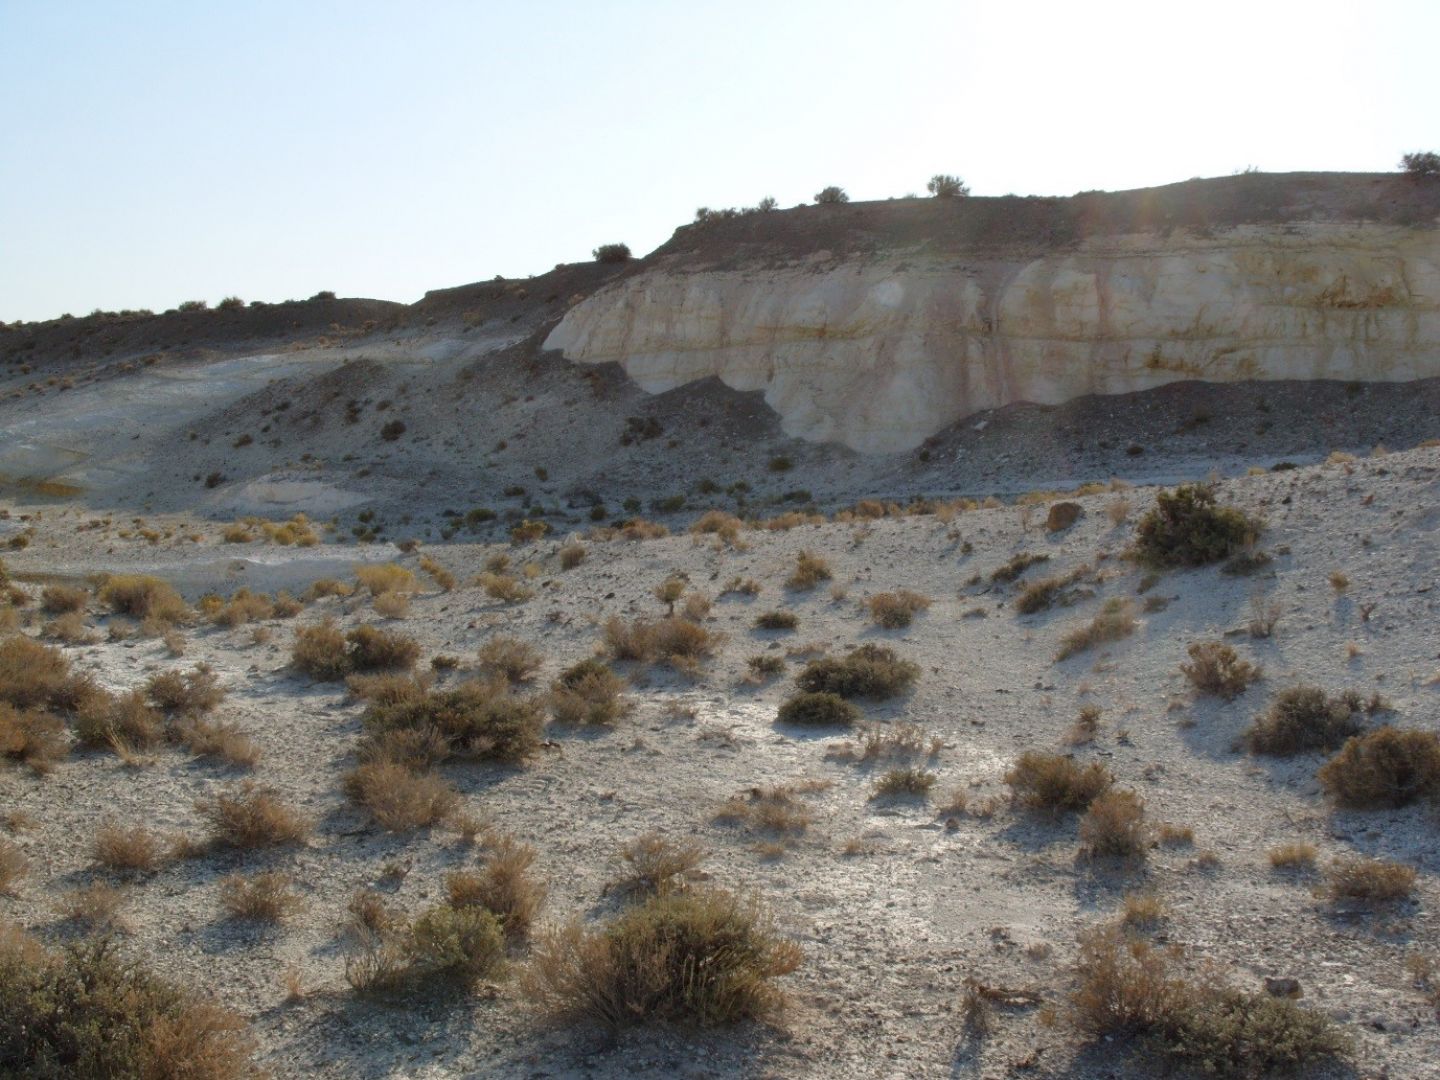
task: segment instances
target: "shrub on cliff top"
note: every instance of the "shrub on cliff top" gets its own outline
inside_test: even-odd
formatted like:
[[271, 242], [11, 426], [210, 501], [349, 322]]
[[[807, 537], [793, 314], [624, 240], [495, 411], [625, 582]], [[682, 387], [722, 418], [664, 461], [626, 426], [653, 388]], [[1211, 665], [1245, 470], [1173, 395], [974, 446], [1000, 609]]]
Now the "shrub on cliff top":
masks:
[[1440, 176], [1440, 154], [1430, 151], [1425, 152], [1414, 152], [1403, 154], [1401, 161], [1401, 168], [1408, 174], [1415, 177], [1423, 177], [1427, 178]]
[[603, 263], [622, 263], [628, 261], [631, 257], [631, 251], [625, 243], [611, 243], [601, 245], [592, 251], [592, 255], [596, 261]]
[[927, 182], [927, 191], [937, 198], [952, 198], [964, 196], [970, 193], [967, 185], [958, 177], [946, 174], [936, 174]]

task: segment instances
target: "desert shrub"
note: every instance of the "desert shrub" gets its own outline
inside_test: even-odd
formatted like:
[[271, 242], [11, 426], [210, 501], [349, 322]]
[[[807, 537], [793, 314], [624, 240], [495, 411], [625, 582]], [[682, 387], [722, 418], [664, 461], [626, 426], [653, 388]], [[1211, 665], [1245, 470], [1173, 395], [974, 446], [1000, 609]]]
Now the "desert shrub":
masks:
[[1079, 824], [1079, 835], [1084, 853], [1091, 858], [1143, 859], [1147, 852], [1151, 831], [1144, 817], [1144, 802], [1135, 792], [1127, 789], [1110, 788], [1094, 797]]
[[1025, 751], [1005, 774], [1005, 783], [1011, 787], [1015, 801], [1025, 807], [1054, 813], [1085, 810], [1100, 796], [1111, 788], [1114, 779], [1102, 764], [1095, 762], [1083, 766], [1068, 756], [1037, 751]]
[[683, 596], [688, 585], [687, 580], [681, 576], [671, 576], [654, 588], [654, 595], [659, 602], [667, 605], [669, 614], [674, 615], [674, 604]]
[[927, 796], [938, 779], [935, 773], [916, 766], [902, 766], [887, 770], [876, 783], [875, 794], [881, 797], [906, 796]]
[[83, 611], [89, 599], [88, 591], [83, 588], [58, 585], [44, 587], [41, 597], [41, 607], [49, 614], [63, 614]]
[[192, 671], [183, 673], [177, 669], [156, 674], [146, 682], [145, 691], [149, 704], [171, 716], [194, 717], [213, 710], [225, 696], [212, 669], [204, 665], [198, 665]]
[[1157, 492], [1156, 505], [1141, 518], [1136, 530], [1135, 553], [1141, 561], [1156, 568], [1198, 566], [1225, 560], [1243, 550], [1254, 541], [1262, 526], [1237, 508], [1217, 506], [1214, 490], [1206, 485], [1190, 484], [1176, 488], [1173, 492]]
[[546, 885], [531, 873], [536, 854], [533, 846], [502, 837], [494, 843], [480, 872], [458, 871], [447, 875], [446, 886], [450, 906], [459, 909], [475, 906], [496, 916], [507, 938], [516, 939], [527, 937], [548, 892]]
[[833, 573], [828, 562], [822, 557], [808, 551], [801, 551], [797, 557], [796, 567], [786, 582], [788, 588], [798, 591], [807, 591], [813, 589], [822, 582], [832, 579]]
[[405, 594], [394, 592], [385, 592], [374, 598], [373, 605], [374, 611], [383, 618], [393, 620], [403, 619], [408, 615], [410, 607], [409, 597]]
[[920, 674], [918, 665], [898, 657], [894, 650], [887, 647], [868, 643], [852, 649], [843, 658], [823, 657], [810, 660], [796, 678], [797, 685], [804, 691], [835, 694], [845, 698], [859, 697], [884, 700], [908, 691]]
[[684, 670], [692, 670], [703, 658], [708, 657], [723, 640], [722, 636], [692, 621], [682, 618], [669, 617], [657, 620], [637, 619], [627, 624], [619, 618], [611, 618], [604, 627], [604, 643], [616, 659], [646, 662], [665, 662]]
[[628, 711], [630, 705], [622, 696], [626, 683], [599, 660], [585, 659], [567, 669], [553, 682], [550, 693], [550, 707], [556, 720], [565, 724], [587, 724], [604, 725], [613, 723]]
[[1035, 614], [1053, 607], [1061, 599], [1068, 584], [1068, 579], [1060, 577], [1050, 577], [1029, 583], [1022, 590], [1015, 602], [1015, 608], [1021, 614]]
[[1333, 750], [1361, 730], [1360, 715], [1364, 706], [1353, 692], [1331, 697], [1318, 687], [1298, 685], [1283, 690], [1276, 694], [1267, 712], [1257, 717], [1246, 735], [1247, 746], [1255, 753], [1285, 756], [1316, 750]]
[[705, 513], [691, 525], [689, 530], [692, 534], [717, 536], [724, 542], [733, 545], [738, 542], [740, 533], [744, 526], [740, 518], [735, 515], [719, 510], [710, 510]]
[[122, 889], [101, 882], [94, 882], [67, 891], [56, 906], [62, 917], [89, 933], [96, 934], [116, 933], [126, 928], [119, 910], [127, 896]]
[[210, 825], [211, 841], [215, 846], [245, 850], [302, 843], [308, 838], [311, 824], [280, 798], [279, 793], [272, 788], [258, 786], [253, 781], [245, 781], [238, 785], [196, 801], [196, 810]]
[[1134, 602], [1127, 598], [1113, 597], [1106, 600], [1100, 612], [1087, 624], [1071, 631], [1062, 636], [1056, 659], [1060, 661], [1104, 643], [1119, 641], [1133, 634], [1138, 624]]
[[418, 590], [419, 583], [413, 572], [395, 563], [382, 564], [358, 565], [355, 569], [355, 576], [361, 587], [367, 589], [373, 598], [388, 592], [413, 592]]
[[1015, 581], [1027, 570], [1032, 566], [1049, 561], [1050, 555], [1042, 553], [1026, 553], [1017, 554], [1004, 564], [991, 573], [991, 581], [998, 583], [1011, 583]]
[[557, 552], [562, 569], [567, 570], [573, 569], [581, 564], [585, 559], [587, 551], [583, 544], [577, 543], [564, 544]]
[[762, 679], [776, 677], [784, 673], [786, 666], [784, 657], [760, 654], [747, 658], [747, 670], [754, 679]]
[[779, 937], [765, 914], [753, 903], [717, 889], [662, 892], [626, 910], [602, 927], [587, 929], [576, 923], [549, 933], [537, 944], [524, 986], [530, 996], [555, 1018], [591, 1023], [613, 1030], [651, 1023], [678, 1023], [707, 1027], [769, 1017], [784, 1001], [773, 980], [794, 971], [802, 961], [799, 948]]
[[20, 846], [7, 838], [0, 835], [0, 895], [12, 895], [15, 884], [25, 877], [29, 870], [29, 862]]
[[595, 260], [602, 263], [622, 263], [628, 261], [632, 256], [631, 249], [624, 243], [609, 243], [601, 245], [592, 251], [592, 255]]
[[1369, 903], [1389, 903], [1405, 899], [1411, 895], [1417, 876], [1414, 868], [1392, 861], [1355, 856], [1343, 856], [1334, 860], [1325, 875], [1328, 894], [1332, 900], [1348, 900]]
[[1403, 806], [1422, 798], [1440, 800], [1440, 736], [1430, 731], [1404, 730], [1386, 725], [1365, 734], [1349, 738], [1334, 757], [1319, 770], [1318, 779], [1325, 793], [1342, 806], [1359, 808]]
[[383, 441], [396, 441], [406, 432], [407, 426], [404, 421], [397, 418], [386, 422], [380, 429], [380, 436]]
[[935, 174], [927, 183], [927, 192], [938, 198], [952, 198], [961, 197], [969, 194], [969, 187], [958, 177], [947, 174]]
[[1348, 1056], [1353, 1043], [1329, 1017], [1267, 993], [1246, 993], [1222, 986], [1213, 977], [1198, 981], [1187, 979], [1179, 969], [1180, 952], [1163, 950], [1114, 926], [1094, 930], [1082, 938], [1077, 968], [1081, 979], [1071, 1001], [1073, 1020], [1082, 1031], [1101, 1037], [1132, 1035], [1147, 1039], [1158, 1052], [1200, 1074], [1230, 1077], [1258, 1077], [1312, 1070], [1327, 1061]]
[[543, 538], [550, 530], [549, 524], [542, 520], [532, 520], [526, 519], [511, 529], [510, 537], [513, 544], [518, 545], [535, 542]]
[[1230, 700], [1242, 693], [1261, 676], [1261, 668], [1242, 659], [1232, 647], [1219, 641], [1192, 642], [1187, 648], [1191, 663], [1181, 663], [1181, 671], [1200, 692], [1214, 695]]
[[347, 583], [333, 578], [317, 579], [309, 586], [304, 594], [304, 599], [310, 602], [332, 596], [344, 598], [350, 596], [354, 591], [354, 587]]
[[707, 619], [713, 606], [713, 602], [709, 596], [700, 592], [691, 592], [686, 597], [681, 609], [682, 617], [689, 621], [699, 623]]
[[849, 197], [843, 188], [832, 185], [824, 188], [812, 198], [817, 205], [831, 205], [849, 202]]
[[292, 888], [293, 882], [289, 875], [278, 871], [266, 871], [250, 875], [231, 874], [221, 879], [220, 886], [221, 905], [230, 918], [277, 924], [304, 906], [301, 898]]
[[544, 656], [537, 648], [525, 641], [511, 636], [498, 635], [488, 639], [479, 649], [478, 658], [481, 671], [486, 674], [499, 675], [513, 683], [523, 683], [533, 678], [544, 662]]
[[418, 771], [393, 760], [364, 761], [344, 777], [343, 786], [346, 793], [353, 801], [365, 808], [379, 827], [392, 832], [406, 832], [440, 823], [448, 818], [458, 805], [459, 797], [452, 787], [440, 777], [428, 772]]
[[431, 577], [437, 587], [444, 591], [448, 592], [454, 589], [457, 583], [456, 575], [442, 564], [430, 556], [421, 556], [419, 563], [421, 570]]
[[399, 674], [391, 673], [352, 675], [346, 679], [346, 687], [351, 696], [364, 701], [389, 705], [404, 701], [412, 701], [422, 697], [431, 685], [428, 678], [410, 673]]
[[155, 871], [164, 860], [164, 852], [160, 841], [153, 833], [141, 826], [125, 827], [112, 822], [105, 822], [97, 829], [92, 846], [92, 853], [96, 862], [110, 870], [122, 873], [149, 873]]
[[803, 726], [852, 726], [861, 719], [861, 711], [854, 705], [835, 693], [827, 692], [800, 692], [790, 697], [778, 709], [777, 720], [782, 723]]
[[233, 766], [252, 769], [261, 756], [261, 750], [251, 737], [235, 725], [228, 723], [213, 723], [197, 718], [191, 718], [176, 725], [172, 736], [196, 757], [220, 759]]
[[514, 696], [504, 685], [470, 681], [442, 691], [432, 691], [420, 698], [391, 704], [372, 703], [364, 717], [365, 728], [372, 738], [400, 732], [415, 732], [442, 745], [447, 756], [465, 759], [519, 762], [538, 750], [543, 722], [540, 698]]
[[792, 611], [782, 610], [763, 612], [756, 616], [753, 624], [758, 630], [785, 631], [793, 630], [798, 627], [799, 619], [798, 615]]
[[533, 590], [511, 575], [486, 571], [477, 576], [476, 582], [490, 598], [509, 604], [523, 603], [533, 598], [535, 594]]
[[432, 982], [457, 983], [464, 986], [502, 974], [505, 967], [505, 940], [498, 920], [489, 912], [477, 907], [458, 909], [443, 904], [425, 910], [407, 927], [388, 917], [375, 926], [357, 925], [362, 949], [346, 958], [346, 979], [361, 994], [383, 994], [406, 990]]
[[910, 626], [915, 614], [928, 609], [932, 602], [930, 598], [912, 590], [900, 589], [895, 591], [876, 594], [867, 599], [866, 605], [876, 625], [888, 629], [899, 629]]
[[407, 670], [413, 667], [420, 655], [419, 645], [413, 638], [369, 625], [361, 625], [351, 630], [346, 636], [350, 669], [362, 672], [392, 670]]
[[1440, 154], [1430, 151], [1405, 153], [1401, 158], [1400, 167], [1408, 175], [1418, 178], [1429, 178], [1440, 177]]
[[1279, 870], [1298, 869], [1309, 869], [1313, 867], [1318, 852], [1314, 844], [1302, 842], [1293, 842], [1276, 846], [1268, 854], [1268, 859], [1272, 867]]
[[300, 628], [296, 632], [291, 661], [298, 670], [317, 681], [339, 681], [352, 671], [351, 659], [348, 652], [344, 633], [329, 619], [314, 625]]
[[105, 936], [80, 941], [54, 952], [11, 925], [0, 926], [0, 1075], [46, 1080], [89, 1077], [111, 1080], [244, 1080], [264, 1075], [250, 1061], [255, 1045], [238, 1015], [194, 996], [118, 955], [113, 937]]
[[[228, 601], [207, 614], [215, 624], [229, 628], [234, 628], [256, 620], [270, 619], [275, 613], [274, 603], [264, 595], [253, 593], [247, 588], [240, 588]], [[202, 612], [206, 611], [207, 606], [202, 599]]]
[[48, 773], [68, 752], [63, 723], [56, 717], [39, 709], [19, 709], [0, 701], [0, 758], [26, 765], [38, 773]]
[[58, 649], [41, 644], [23, 636], [15, 636], [0, 642], [0, 701], [21, 709], [48, 707], [62, 709], [82, 703], [87, 694], [84, 678], [72, 675], [69, 659]]
[[168, 583], [157, 577], [144, 575], [112, 575], [105, 579], [99, 590], [98, 599], [116, 613], [166, 623], [182, 621], [189, 616], [189, 610], [177, 591]]
[[698, 842], [672, 841], [653, 831], [636, 838], [621, 847], [619, 857], [623, 868], [622, 876], [607, 885], [607, 889], [628, 897], [656, 895], [684, 889], [695, 874], [707, 851]]

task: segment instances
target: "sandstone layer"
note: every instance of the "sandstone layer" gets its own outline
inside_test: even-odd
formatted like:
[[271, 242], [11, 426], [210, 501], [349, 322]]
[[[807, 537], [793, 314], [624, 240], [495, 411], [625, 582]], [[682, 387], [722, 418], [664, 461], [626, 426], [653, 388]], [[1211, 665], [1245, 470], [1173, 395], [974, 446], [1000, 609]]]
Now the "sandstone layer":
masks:
[[[571, 308], [544, 343], [573, 361], [618, 364], [643, 388], [657, 393], [712, 375], [738, 390], [762, 391], [789, 434], [869, 452], [904, 451], [973, 412], [1019, 402], [1057, 404], [1082, 395], [1127, 393], [1179, 380], [1213, 381], [1319, 379], [1396, 382], [1440, 375], [1440, 233], [1432, 224], [1365, 221], [1363, 209], [1346, 220], [1280, 220], [1092, 233], [1052, 245], [1034, 242], [937, 246], [907, 235], [905, 247], [877, 243], [864, 250], [753, 253], [727, 259], [700, 255], [677, 241]], [[824, 215], [830, 208], [809, 208], [776, 216]]]

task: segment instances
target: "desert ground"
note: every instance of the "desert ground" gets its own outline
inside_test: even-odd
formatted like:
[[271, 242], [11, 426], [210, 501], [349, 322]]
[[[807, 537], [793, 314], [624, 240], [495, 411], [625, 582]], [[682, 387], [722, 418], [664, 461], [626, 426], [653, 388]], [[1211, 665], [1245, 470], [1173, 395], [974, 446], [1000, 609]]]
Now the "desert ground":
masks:
[[[234, 764], [160, 743], [150, 749], [76, 748], [42, 773], [17, 764], [0, 774], [11, 835], [29, 869], [0, 901], [6, 917], [56, 942], [83, 932], [62, 910], [65, 896], [96, 882], [120, 886], [121, 945], [179, 984], [202, 989], [249, 1020], [262, 1065], [281, 1076], [886, 1075], [1133, 1075], [1147, 1052], [1129, 1040], [1085, 1037], [1070, 1020], [1078, 937], [1140, 895], [1159, 902], [1147, 933], [1248, 991], [1272, 977], [1298, 979], [1304, 1005], [1334, 1019], [1355, 1041], [1355, 1075], [1423, 1076], [1440, 1053], [1433, 998], [1414, 958], [1437, 955], [1435, 804], [1380, 810], [1339, 810], [1315, 782], [1324, 753], [1271, 758], [1245, 751], [1242, 734], [1278, 691], [1299, 684], [1385, 696], [1385, 723], [1433, 731], [1440, 685], [1435, 626], [1439, 449], [1425, 448], [1220, 480], [1218, 498], [1265, 522], [1257, 544], [1273, 559], [1244, 576], [1209, 567], [1152, 573], [1125, 556], [1156, 489], [1117, 483], [1074, 500], [1083, 512], [1069, 529], [1046, 529], [1047, 501], [908, 514], [871, 505], [833, 520], [797, 516], [773, 526], [642, 539], [548, 536], [530, 543], [389, 545], [226, 543], [213, 522], [182, 514], [147, 515], [142, 524], [65, 503], [9, 502], [6, 528], [29, 541], [4, 559], [16, 591], [10, 632], [46, 641], [54, 620], [37, 609], [45, 585], [92, 585], [97, 574], [148, 574], [176, 584], [192, 606], [205, 594], [305, 592], [316, 579], [353, 580], [356, 565], [397, 565], [416, 572], [404, 614], [383, 619], [367, 590], [314, 600], [286, 619], [257, 617], [230, 628], [190, 613], [162, 631], [86, 599], [76, 637], [51, 645], [103, 689], [120, 694], [165, 671], [208, 667], [225, 695], [209, 715], [254, 740], [254, 760]], [[533, 874], [548, 890], [534, 927], [615, 917], [621, 846], [647, 833], [702, 849], [696, 887], [722, 886], [757, 897], [804, 959], [782, 982], [785, 1007], [768, 1020], [715, 1031], [639, 1024], [618, 1034], [546, 1017], [510, 974], [462, 994], [411, 987], [396, 1000], [358, 995], [346, 980], [347, 904], [363, 888], [406, 915], [443, 897], [447, 872], [482, 867], [497, 835], [534, 847]], [[544, 659], [520, 694], [539, 693], [566, 667], [606, 652], [604, 622], [665, 616], [656, 588], [672, 578], [709, 637], [712, 651], [680, 665], [614, 660], [630, 711], [604, 725], [547, 723], [540, 746], [520, 764], [448, 763], [437, 770], [460, 797], [446, 824], [386, 831], [344, 794], [368, 706], [343, 685], [306, 678], [291, 663], [297, 629], [331, 618], [344, 630], [367, 622], [415, 639], [423, 672], [438, 655], [457, 662], [428, 674], [441, 689], [475, 675], [479, 648], [502, 634], [534, 644]], [[95, 834], [105, 823], [200, 839], [196, 803], [250, 779], [269, 788], [314, 826], [304, 841], [270, 851], [203, 850], [120, 875], [96, 863]], [[1017, 804], [1005, 773], [1029, 749], [1100, 763], [1141, 798], [1153, 831], [1138, 859], [1087, 858], [1072, 814], [1035, 812]], [[806, 658], [882, 644], [920, 668], [911, 690], [884, 702], [859, 701], [863, 727], [802, 727], [776, 721]], [[1336, 857], [1393, 859], [1419, 871], [1408, 897], [1378, 904], [1329, 897], [1324, 872]], [[1228, 641], [1264, 675], [1231, 701], [1198, 692], [1180, 671], [1190, 642]], [[277, 924], [228, 917], [220, 894], [227, 874], [286, 873], [297, 907]], [[1134, 633], [1057, 662], [1059, 640], [1117, 597], [1136, 611]], [[875, 626], [866, 599], [903, 588], [931, 601], [901, 630]], [[1015, 605], [1027, 581], [1074, 575], [1075, 594], [1055, 609], [1024, 616]], [[778, 789], [793, 812], [780, 825], [723, 813]], [[504, 561], [534, 596], [505, 603], [474, 582]], [[902, 763], [934, 779], [923, 794], [877, 795], [880, 777]], [[859, 732], [897, 733], [906, 724], [924, 730], [909, 754], [892, 745], [865, 761]], [[832, 575], [811, 589], [786, 586], [802, 551], [821, 557]], [[1314, 845], [1314, 867], [1272, 868], [1268, 853], [1285, 844]], [[1011, 584], [993, 575], [1024, 553], [1046, 557]], [[792, 611], [794, 630], [756, 630], [757, 613]], [[417, 567], [431, 557], [456, 579], [446, 590]], [[754, 677], [751, 656], [777, 659], [779, 675]], [[1000, 988], [982, 1011], [966, 985]], [[1254, 638], [1250, 624], [1269, 607], [1273, 632]], [[1075, 730], [1084, 708], [1100, 711], [1088, 733]], [[577, 566], [561, 567], [564, 547], [584, 548]], [[510, 967], [523, 969], [528, 946], [516, 943]], [[758, 592], [725, 592], [739, 578]]]

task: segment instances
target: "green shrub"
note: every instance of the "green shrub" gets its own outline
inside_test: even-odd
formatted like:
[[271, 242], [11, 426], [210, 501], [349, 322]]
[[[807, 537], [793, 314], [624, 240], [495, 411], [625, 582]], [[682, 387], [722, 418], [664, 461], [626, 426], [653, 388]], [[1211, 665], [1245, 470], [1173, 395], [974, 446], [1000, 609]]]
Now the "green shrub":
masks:
[[777, 1011], [783, 999], [773, 980], [794, 971], [802, 961], [799, 948], [780, 938], [758, 906], [717, 889], [660, 892], [595, 930], [573, 924], [550, 933], [537, 945], [525, 985], [530, 997], [557, 1018], [592, 1023], [612, 1030], [652, 1023], [675, 1023], [707, 1027], [769, 1017]]
[[832, 693], [844, 698], [861, 697], [882, 700], [896, 696], [910, 690], [921, 671], [913, 662], [899, 659], [894, 649], [869, 643], [853, 648], [844, 658], [822, 657], [809, 661], [796, 678], [799, 689], [814, 693]]
[[849, 197], [842, 187], [832, 185], [824, 188], [813, 196], [814, 202], [818, 205], [834, 205], [849, 202]]
[[1197, 566], [1222, 561], [1246, 549], [1260, 532], [1262, 526], [1235, 507], [1217, 507], [1214, 489], [1204, 484], [1181, 485], [1172, 492], [1158, 491], [1155, 506], [1143, 516], [1137, 527], [1134, 552], [1143, 563], [1158, 568]]
[[1340, 805], [1359, 808], [1403, 806], [1422, 798], [1440, 800], [1440, 735], [1429, 731], [1403, 730], [1387, 725], [1365, 734], [1349, 738], [1334, 757], [1319, 770], [1318, 777], [1323, 790]]
[[411, 978], [453, 980], [467, 984], [498, 975], [505, 966], [505, 937], [499, 920], [493, 913], [478, 906], [456, 907], [437, 905], [423, 912], [410, 927], [406, 949]]
[[825, 692], [801, 692], [787, 699], [778, 709], [777, 720], [782, 723], [803, 726], [851, 726], [860, 721], [862, 714], [857, 707], [836, 694]]

